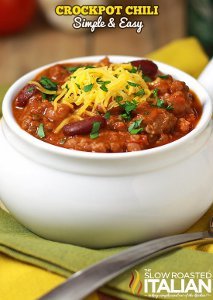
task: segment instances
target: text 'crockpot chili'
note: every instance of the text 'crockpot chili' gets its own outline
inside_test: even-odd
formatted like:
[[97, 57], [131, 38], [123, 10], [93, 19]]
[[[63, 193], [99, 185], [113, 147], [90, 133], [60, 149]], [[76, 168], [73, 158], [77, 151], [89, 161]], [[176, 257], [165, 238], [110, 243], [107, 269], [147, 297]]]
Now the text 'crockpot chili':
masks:
[[174, 79], [171, 75], [161, 73], [153, 62], [146, 60], [134, 61], [130, 63], [113, 64], [106, 58], [98, 63], [88, 64], [63, 64], [52, 66], [38, 75], [23, 88], [14, 99], [13, 106], [14, 115], [21, 128], [42, 141], [65, 148], [90, 152], [112, 153], [138, 151], [168, 144], [184, 136], [194, 129], [202, 113], [202, 108], [195, 94], [191, 92], [185, 83]]

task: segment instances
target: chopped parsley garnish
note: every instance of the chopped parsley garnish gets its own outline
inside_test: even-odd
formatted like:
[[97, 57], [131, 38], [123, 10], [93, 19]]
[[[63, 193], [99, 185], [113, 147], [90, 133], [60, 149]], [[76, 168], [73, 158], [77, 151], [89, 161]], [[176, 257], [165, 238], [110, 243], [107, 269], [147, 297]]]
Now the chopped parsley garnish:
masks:
[[33, 92], [34, 91], [34, 87], [31, 87], [27, 89], [27, 92]]
[[67, 70], [72, 73], [79, 69], [80, 67], [81, 66], [77, 66], [73, 67], [66, 67], [66, 71]]
[[140, 90], [133, 95], [137, 96], [144, 96], [145, 94], [145, 93], [144, 89], [142, 89]]
[[131, 113], [131, 112], [137, 108], [137, 103], [134, 99], [133, 101], [129, 102], [131, 101], [127, 101], [123, 104], [120, 105], [124, 108], [124, 109], [127, 114]]
[[142, 120], [143, 119], [139, 119], [132, 123], [131, 124], [128, 128], [129, 133], [133, 135], [140, 133], [144, 130], [142, 127], [140, 127]]
[[137, 101], [133, 100], [131, 101], [127, 101], [123, 103], [119, 103], [121, 102], [123, 98], [120, 101], [120, 99], [118, 100], [117, 98], [119, 97], [116, 97], [116, 102], [120, 105], [119, 106], [123, 108], [125, 112], [125, 113], [120, 116], [125, 120], [129, 121], [131, 119], [131, 115], [132, 111], [134, 111], [137, 107], [138, 104]]
[[169, 75], [158, 75], [159, 78], [164, 79], [168, 79], [169, 77]]
[[153, 95], [156, 99], [156, 104], [151, 104], [151, 106], [160, 108], [165, 109], [169, 111], [173, 110], [173, 106], [171, 105], [166, 106], [166, 105], [164, 100], [159, 98], [158, 95], [159, 90], [157, 88], [155, 89], [154, 89], [152, 93], [153, 93]]
[[90, 138], [93, 139], [97, 138], [99, 135], [99, 131], [101, 126], [101, 122], [94, 122], [93, 125], [92, 130], [90, 134]]
[[172, 105], [171, 104], [167, 106], [166, 107], [165, 102], [163, 99], [159, 99], [158, 97], [157, 101], [157, 105], [155, 105], [159, 108], [162, 108], [168, 110], [166, 111], [170, 111], [174, 109]]
[[130, 132], [130, 134], [135, 135], [142, 132], [144, 129], [143, 128], [140, 128], [136, 129], [132, 129]]
[[137, 73], [138, 69], [136, 67], [132, 67], [132, 69], [128, 71], [131, 73]]
[[91, 69], [96, 67], [92, 66], [89, 65], [85, 67], [85, 71], [87, 69]]
[[168, 111], [170, 111], [174, 109], [174, 108], [171, 104], [167, 106], [166, 109]]
[[109, 111], [105, 113], [104, 118], [107, 120], [110, 118], [111, 114]]
[[101, 78], [99, 78], [95, 81], [102, 86], [99, 87], [103, 90], [103, 91], [108, 92], [108, 88], [105, 86], [111, 83], [111, 81], [103, 81], [99, 79]]
[[80, 85], [77, 83], [75, 83], [78, 88], [81, 89]]
[[43, 76], [42, 78], [41, 76], [40, 83], [44, 88], [48, 90], [55, 91], [57, 90], [57, 83], [54, 82], [48, 78]]
[[124, 113], [124, 114], [119, 115], [123, 118], [121, 119], [123, 119], [127, 121], [130, 121], [131, 119], [131, 114]]
[[111, 81], [103, 81], [99, 79], [101, 78], [99, 78], [95, 81], [99, 84], [102, 84], [107, 85], [111, 83]]
[[66, 144], [65, 143], [67, 139], [66, 138], [62, 138], [59, 142], [60, 145]]
[[108, 92], [108, 88], [104, 85], [101, 85], [100, 88], [101, 89], [106, 92]]
[[41, 123], [38, 128], [37, 131], [37, 133], [40, 138], [44, 138], [45, 136], [44, 127], [43, 123]]
[[58, 95], [51, 95], [48, 97], [48, 101], [54, 101], [57, 96]]
[[159, 90], [157, 88], [153, 90], [153, 94], [156, 99], [158, 96], [158, 92]]
[[123, 97], [122, 96], [117, 96], [115, 99], [115, 100], [119, 105], [119, 101], [120, 103], [123, 99]]
[[89, 84], [89, 85], [84, 86], [84, 91], [87, 92], [91, 91], [93, 87], [93, 84]]
[[152, 79], [150, 77], [143, 74], [142, 77], [145, 82], [152, 82]]
[[157, 101], [157, 107], [160, 108], [165, 108], [165, 103], [163, 99], [158, 98]]
[[128, 83], [130, 86], [137, 87], [141, 85], [133, 82], [128, 81]]
[[47, 95], [44, 93], [42, 93], [42, 99], [46, 100], [47, 99]]

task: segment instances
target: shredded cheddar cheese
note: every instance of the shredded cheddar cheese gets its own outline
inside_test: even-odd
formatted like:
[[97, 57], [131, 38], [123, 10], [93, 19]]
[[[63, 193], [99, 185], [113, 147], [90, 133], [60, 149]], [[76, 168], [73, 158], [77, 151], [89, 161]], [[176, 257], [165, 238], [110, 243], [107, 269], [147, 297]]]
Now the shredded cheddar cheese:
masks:
[[55, 130], [57, 134], [66, 124], [83, 119], [85, 115], [89, 116], [93, 116], [97, 114], [97, 110], [103, 113], [128, 101], [134, 101], [139, 104], [145, 101], [150, 96], [151, 92], [148, 87], [142, 76], [142, 72], [137, 70], [129, 63], [125, 64], [111, 64], [108, 66], [85, 66], [77, 68], [67, 79], [65, 83], [56, 91], [49, 90], [42, 86], [39, 82], [34, 81], [28, 82], [35, 85], [37, 89], [46, 94], [51, 95], [55, 95], [55, 98], [53, 102], [54, 110], [57, 110], [59, 102], [67, 105], [73, 110], [75, 106], [75, 111], [68, 117], [61, 122]]
[[[122, 97], [122, 102], [135, 100], [139, 103], [143, 102], [149, 97], [151, 93], [146, 83], [142, 78], [142, 72], [131, 72], [132, 68], [132, 64], [111, 64], [110, 66], [96, 67], [82, 67], [77, 69], [72, 75], [68, 77], [67, 81], [62, 85], [62, 89], [59, 94], [55, 99], [53, 104], [56, 111], [58, 104], [59, 103], [69, 104], [77, 106], [76, 115], [81, 116], [85, 114], [90, 115], [94, 115], [97, 107], [101, 107], [103, 112], [105, 112], [110, 109], [117, 106], [116, 97]], [[145, 94], [140, 95], [139, 91], [143, 89]]]

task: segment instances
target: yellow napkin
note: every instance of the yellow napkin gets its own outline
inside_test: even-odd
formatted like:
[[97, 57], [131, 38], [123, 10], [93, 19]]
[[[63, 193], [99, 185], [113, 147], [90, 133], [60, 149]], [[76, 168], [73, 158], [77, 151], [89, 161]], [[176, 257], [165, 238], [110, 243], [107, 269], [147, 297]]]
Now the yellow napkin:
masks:
[[[0, 253], [0, 300], [34, 300], [36, 299], [47, 291], [61, 283], [65, 278], [28, 264], [20, 262]], [[151, 59], [155, 59], [172, 65], [185, 71], [196, 77], [198, 76], [208, 62], [208, 59], [197, 40], [193, 38], [188, 38], [173, 42], [165, 47], [152, 53], [147, 56]], [[195, 225], [189, 231], [197, 231], [205, 229], [209, 218], [213, 213], [213, 208], [211, 208], [207, 214]], [[213, 253], [213, 245], [207, 245], [203, 246], [197, 246], [193, 248]], [[99, 298], [96, 293], [87, 299], [90, 300], [98, 300]]]
[[167, 63], [184, 71], [197, 78], [208, 62], [208, 58], [197, 39], [193, 37], [189, 38], [177, 40], [162, 48], [154, 52], [153, 52], [146, 56], [151, 59], [156, 60]]

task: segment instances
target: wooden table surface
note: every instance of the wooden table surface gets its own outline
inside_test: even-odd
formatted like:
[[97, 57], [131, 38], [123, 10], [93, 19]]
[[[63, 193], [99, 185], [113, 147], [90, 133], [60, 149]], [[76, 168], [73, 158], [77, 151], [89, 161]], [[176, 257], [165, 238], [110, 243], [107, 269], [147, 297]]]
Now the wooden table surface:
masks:
[[19, 34], [12, 36], [0, 38], [0, 84], [9, 84], [13, 82], [22, 75], [31, 70], [42, 65], [63, 59], [87, 55], [110, 54], [142, 56], [166, 44], [174, 39], [183, 37], [185, 34], [185, 0], [163, 0], [160, 1], [152, 0], [156, 3], [160, 5], [160, 14], [156, 17], [141, 17], [145, 25], [141, 34], [137, 34], [134, 29], [123, 30], [121, 29], [102, 29], [98, 30], [94, 33], [87, 32], [83, 33], [73, 33], [63, 32], [50, 26], [41, 14], [38, 14], [33, 24], [25, 31]]

